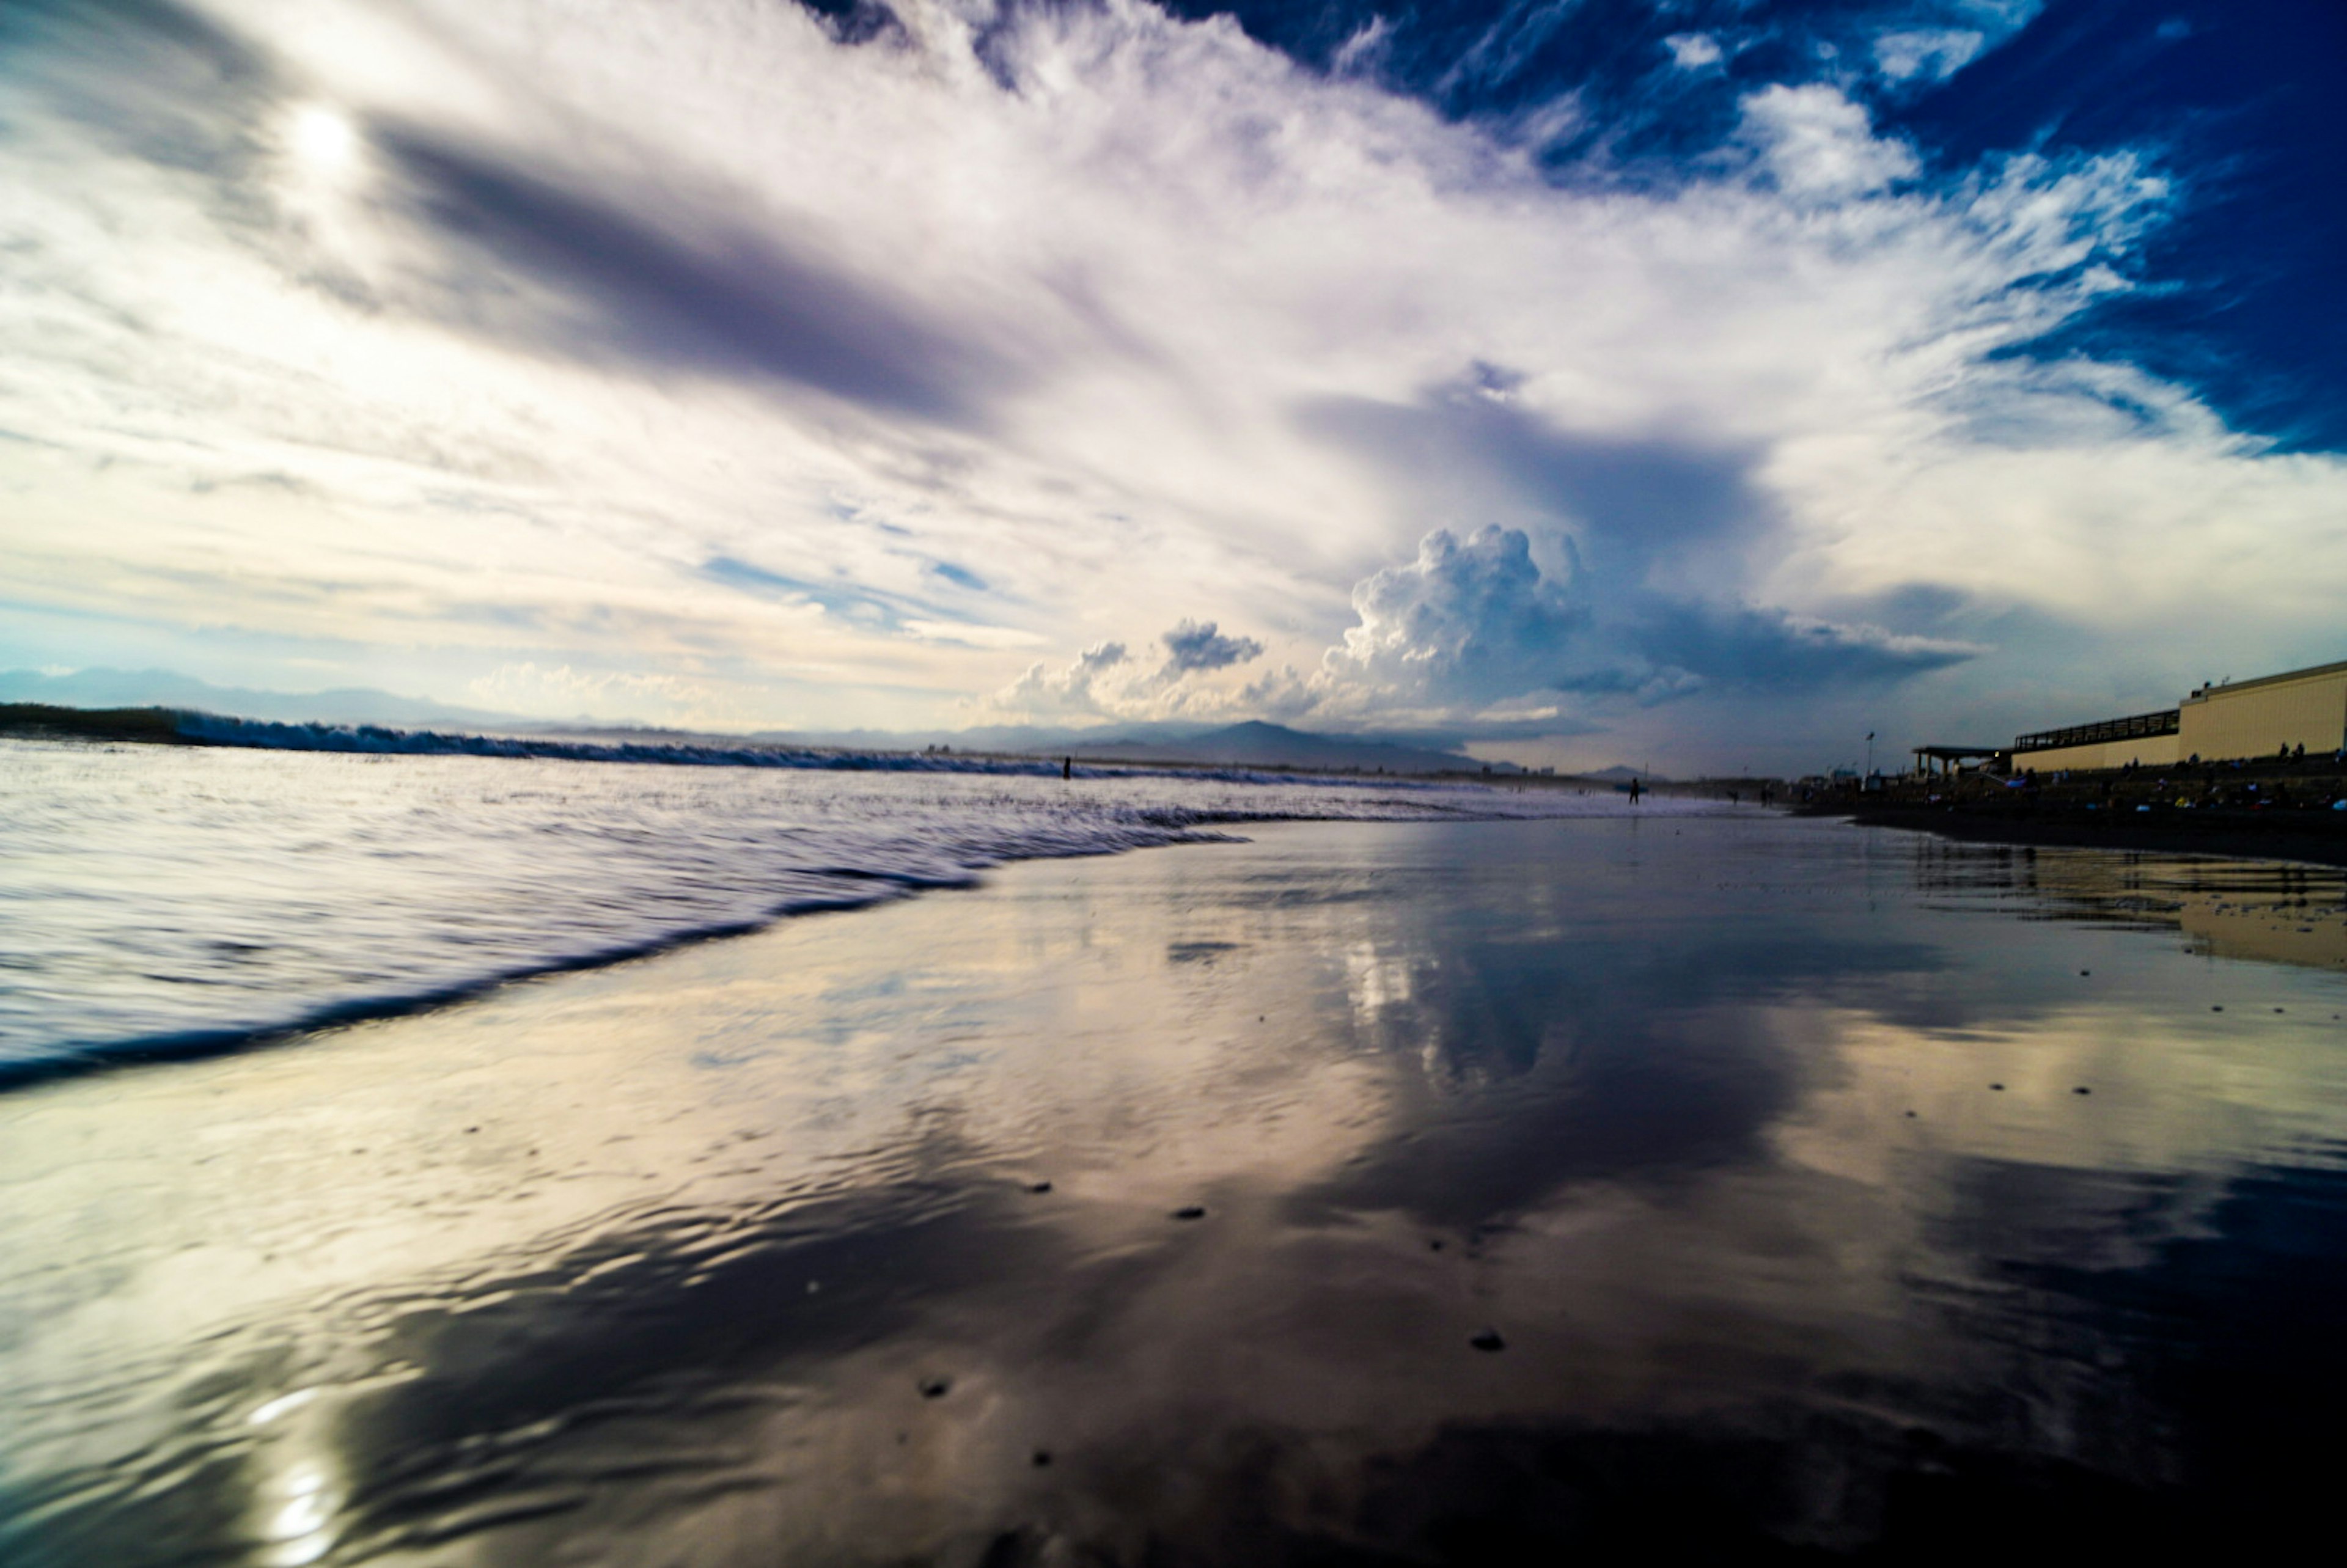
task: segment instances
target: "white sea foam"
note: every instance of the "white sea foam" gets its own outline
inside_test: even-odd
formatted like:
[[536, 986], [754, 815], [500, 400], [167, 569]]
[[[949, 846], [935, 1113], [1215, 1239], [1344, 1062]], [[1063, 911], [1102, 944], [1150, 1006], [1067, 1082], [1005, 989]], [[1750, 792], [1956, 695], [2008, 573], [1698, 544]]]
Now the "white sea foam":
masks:
[[[425, 1005], [520, 975], [604, 963], [699, 937], [748, 929], [799, 911], [845, 908], [969, 881], [986, 867], [1018, 859], [1108, 853], [1214, 835], [1235, 823], [1289, 818], [1378, 819], [1610, 815], [1631, 809], [1622, 795], [1221, 774], [1105, 774], [1065, 783], [1040, 764], [723, 747], [623, 746], [248, 724], [252, 750], [0, 743], [0, 1080], [106, 1058], [220, 1049], [258, 1035]], [[1701, 803], [1649, 798], [1648, 813], [1713, 809]], [[609, 766], [613, 762], [702, 764], [697, 766]]]

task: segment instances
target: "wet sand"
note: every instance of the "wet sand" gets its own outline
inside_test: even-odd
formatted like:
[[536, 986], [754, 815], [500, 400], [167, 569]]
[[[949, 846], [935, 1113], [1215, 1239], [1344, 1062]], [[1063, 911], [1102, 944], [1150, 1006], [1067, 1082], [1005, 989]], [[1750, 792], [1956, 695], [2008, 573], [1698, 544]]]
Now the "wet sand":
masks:
[[1009, 867], [980, 887], [776, 928], [217, 1061], [128, 1070], [0, 1095], [0, 1560], [13, 1564], [1465, 1563], [1839, 1553], [1929, 1562], [1984, 1551], [2247, 1548], [2327, 1504], [2331, 1418], [2346, 1389], [2347, 886], [2336, 871], [1964, 845], [1819, 821], [1272, 825], [1248, 842]]
[[1851, 821], [1862, 825], [1925, 832], [1958, 841], [2291, 861], [2347, 867], [2347, 815], [2322, 810], [2277, 812], [2095, 811], [2060, 808], [1950, 806], [1894, 803], [1877, 805], [1815, 807], [1811, 814]]

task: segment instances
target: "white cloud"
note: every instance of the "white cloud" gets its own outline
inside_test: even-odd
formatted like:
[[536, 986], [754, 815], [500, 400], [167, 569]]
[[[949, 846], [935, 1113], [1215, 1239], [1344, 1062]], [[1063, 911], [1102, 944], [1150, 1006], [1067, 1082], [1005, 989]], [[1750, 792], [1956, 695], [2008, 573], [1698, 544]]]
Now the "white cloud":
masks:
[[1125, 644], [1111, 641], [1086, 650], [1064, 668], [1055, 670], [1041, 661], [1030, 665], [1019, 679], [991, 699], [991, 707], [996, 712], [1020, 717], [1085, 718], [1106, 715], [1120, 694], [1110, 692], [1102, 678], [1130, 665]]
[[1358, 621], [1326, 656], [1323, 671], [1332, 687], [1352, 688], [1350, 707], [1364, 709], [1389, 702], [1415, 709], [1485, 703], [1560, 685], [1567, 675], [1569, 644], [1589, 620], [1588, 610], [1570, 604], [1563, 589], [1544, 579], [1523, 533], [1488, 527], [1463, 540], [1440, 528], [1426, 536], [1411, 563], [1380, 570], [1354, 588], [1352, 599]]
[[1940, 81], [1951, 77], [1980, 55], [1988, 41], [1981, 32], [1964, 29], [1922, 29], [1888, 32], [1877, 36], [1874, 46], [1875, 59], [1881, 74], [1896, 82], [1913, 80]]
[[1779, 189], [1796, 198], [1838, 201], [1866, 195], [1916, 174], [1921, 167], [1912, 150], [1902, 142], [1874, 136], [1865, 109], [1829, 85], [1812, 84], [1799, 87], [1772, 86], [1746, 98], [1742, 104], [1745, 136], [1762, 154], [1765, 166]]
[[1724, 52], [1717, 39], [1707, 34], [1673, 34], [1663, 40], [1676, 65], [1682, 69], [1697, 70], [1717, 64], [1724, 58]]

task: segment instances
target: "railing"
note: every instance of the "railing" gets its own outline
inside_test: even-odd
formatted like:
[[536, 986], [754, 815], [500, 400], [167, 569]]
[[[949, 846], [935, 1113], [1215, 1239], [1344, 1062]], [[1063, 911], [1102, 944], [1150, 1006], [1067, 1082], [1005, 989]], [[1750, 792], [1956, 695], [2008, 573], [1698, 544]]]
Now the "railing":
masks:
[[2178, 733], [2179, 726], [2179, 711], [2174, 708], [2087, 724], [2018, 735], [2012, 749], [2016, 753]]

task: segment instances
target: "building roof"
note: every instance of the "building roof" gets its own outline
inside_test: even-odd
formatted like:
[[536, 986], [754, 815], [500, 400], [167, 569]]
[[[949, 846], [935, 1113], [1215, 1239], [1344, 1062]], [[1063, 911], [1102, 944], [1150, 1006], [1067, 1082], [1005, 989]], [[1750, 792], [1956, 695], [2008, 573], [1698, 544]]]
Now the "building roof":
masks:
[[2347, 660], [2335, 662], [2246, 680], [2203, 686], [2195, 690], [2183, 701], [2189, 702], [2204, 701], [2214, 696], [2313, 677], [2347, 673]]

